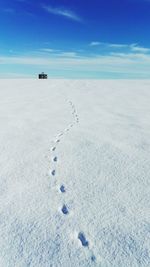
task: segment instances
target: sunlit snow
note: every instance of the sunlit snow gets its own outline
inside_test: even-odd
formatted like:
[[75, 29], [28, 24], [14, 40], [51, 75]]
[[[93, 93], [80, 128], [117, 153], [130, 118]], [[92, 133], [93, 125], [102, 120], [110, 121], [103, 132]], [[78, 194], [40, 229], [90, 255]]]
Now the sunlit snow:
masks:
[[90, 266], [107, 267], [150, 267], [150, 81], [136, 81], [56, 80], [0, 80], [0, 267], [86, 267]]

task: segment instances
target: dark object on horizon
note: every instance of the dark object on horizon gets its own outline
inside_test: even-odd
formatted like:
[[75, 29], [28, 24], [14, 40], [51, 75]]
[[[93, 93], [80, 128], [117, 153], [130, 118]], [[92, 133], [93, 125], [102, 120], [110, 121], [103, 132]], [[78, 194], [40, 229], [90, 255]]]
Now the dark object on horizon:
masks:
[[38, 77], [40, 78], [38, 79], [47, 79], [48, 77], [48, 75], [43, 72], [41, 74], [40, 73]]

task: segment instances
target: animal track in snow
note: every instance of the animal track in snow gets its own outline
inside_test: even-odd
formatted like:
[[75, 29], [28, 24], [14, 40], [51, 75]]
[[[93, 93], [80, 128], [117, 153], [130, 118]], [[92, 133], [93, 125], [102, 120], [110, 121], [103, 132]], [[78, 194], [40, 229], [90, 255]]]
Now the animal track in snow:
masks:
[[59, 133], [58, 135], [59, 137], [64, 135], [62, 134], [64, 133]]
[[[83, 232], [79, 232], [78, 237], [78, 238], [80, 241], [83, 247], [87, 247], [89, 250], [89, 242], [86, 238], [84, 233]], [[96, 258], [94, 254], [92, 253], [91, 257], [91, 261], [94, 262], [96, 261]]]
[[[61, 140], [62, 136], [66, 134], [67, 136], [67, 132], [69, 132], [79, 121], [78, 113], [77, 112], [75, 106], [72, 102], [73, 101], [68, 101], [69, 104], [71, 109], [72, 120], [68, 126], [56, 135], [54, 140], [53, 141], [53, 146], [51, 149], [52, 152], [57, 151], [56, 150], [58, 144]], [[54, 176], [56, 175], [56, 169], [58, 158], [57, 154], [53, 153], [52, 154], [51, 162], [52, 160], [54, 166], [55, 163], [55, 168], [53, 165], [52, 169], [53, 168], [50, 172], [51, 175]], [[80, 232], [78, 235], [78, 239], [79, 239], [83, 247], [88, 247], [89, 245], [89, 243], [85, 236], [83, 232]], [[70, 212], [68, 207], [67, 204], [64, 204], [62, 203], [61, 211], [63, 215], [68, 215]], [[63, 194], [67, 193], [66, 192], [66, 189], [64, 185], [62, 183], [59, 188], [60, 192]], [[91, 256], [91, 260], [93, 261], [95, 260], [94, 256]]]
[[87, 241], [85, 236], [83, 232], [81, 232], [78, 234], [78, 238], [81, 242], [82, 246], [87, 247], [89, 246], [89, 242]]
[[51, 173], [52, 176], [55, 176], [56, 172], [55, 170], [52, 170]]
[[54, 163], [55, 162], [57, 162], [57, 160], [58, 160], [56, 156], [53, 158]]
[[65, 128], [65, 132], [69, 132], [70, 129], [68, 127], [66, 130]]
[[63, 194], [64, 193], [66, 192], [65, 187], [64, 185], [61, 185], [60, 190]]
[[93, 254], [91, 257], [91, 261], [95, 262], [96, 260], [96, 258]]
[[69, 211], [66, 205], [64, 204], [61, 210], [64, 215], [66, 215], [70, 212]]

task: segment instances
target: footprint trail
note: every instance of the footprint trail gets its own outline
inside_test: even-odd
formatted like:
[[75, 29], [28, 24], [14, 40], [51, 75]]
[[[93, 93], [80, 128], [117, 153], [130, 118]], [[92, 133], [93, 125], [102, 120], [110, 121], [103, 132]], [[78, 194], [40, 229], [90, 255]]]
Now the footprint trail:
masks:
[[[72, 113], [73, 118], [72, 122], [62, 131], [59, 133], [58, 134], [54, 142], [55, 145], [51, 148], [52, 154], [52, 162], [55, 163], [55, 169], [52, 169], [51, 174], [53, 176], [57, 175], [56, 174], [56, 169], [58, 160], [58, 156], [56, 152], [57, 151], [57, 147], [61, 141], [61, 138], [71, 130], [75, 125], [79, 123], [79, 117], [77, 112], [75, 106], [72, 101], [67, 101], [70, 106], [71, 110], [71, 115]], [[85, 248], [89, 249], [89, 254], [91, 254], [89, 246], [89, 242], [87, 239], [85, 234], [81, 231], [80, 230], [77, 237], [81, 244], [83, 248]], [[62, 204], [62, 206], [61, 211], [64, 216], [69, 215], [69, 210], [67, 204]], [[66, 194], [66, 189], [64, 184], [63, 184], [59, 186], [60, 193], [67, 195]], [[96, 258], [94, 254], [92, 252], [91, 261], [94, 262], [96, 261]]]

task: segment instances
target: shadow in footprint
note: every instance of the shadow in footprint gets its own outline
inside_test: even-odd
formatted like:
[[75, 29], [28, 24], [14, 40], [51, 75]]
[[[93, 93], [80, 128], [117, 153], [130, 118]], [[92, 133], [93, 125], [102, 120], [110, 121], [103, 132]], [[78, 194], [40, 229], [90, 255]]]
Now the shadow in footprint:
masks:
[[56, 173], [56, 171], [54, 170], [52, 170], [51, 173], [54, 177]]
[[62, 209], [61, 209], [63, 214], [67, 215], [69, 212], [69, 211], [66, 205], [63, 205]]
[[64, 193], [66, 192], [65, 187], [64, 185], [61, 185], [60, 190], [63, 194]]
[[94, 262], [96, 261], [96, 258], [93, 254], [91, 257], [91, 261]]
[[55, 151], [56, 149], [56, 147], [52, 147], [52, 149], [50, 150]]
[[57, 162], [57, 157], [54, 157], [53, 160], [55, 162]]
[[89, 242], [87, 241], [85, 236], [83, 232], [81, 232], [78, 234], [78, 238], [81, 242], [82, 246], [87, 247], [89, 246]]
[[57, 135], [59, 136], [59, 137], [64, 135], [62, 134], [64, 133], [61, 133]]

